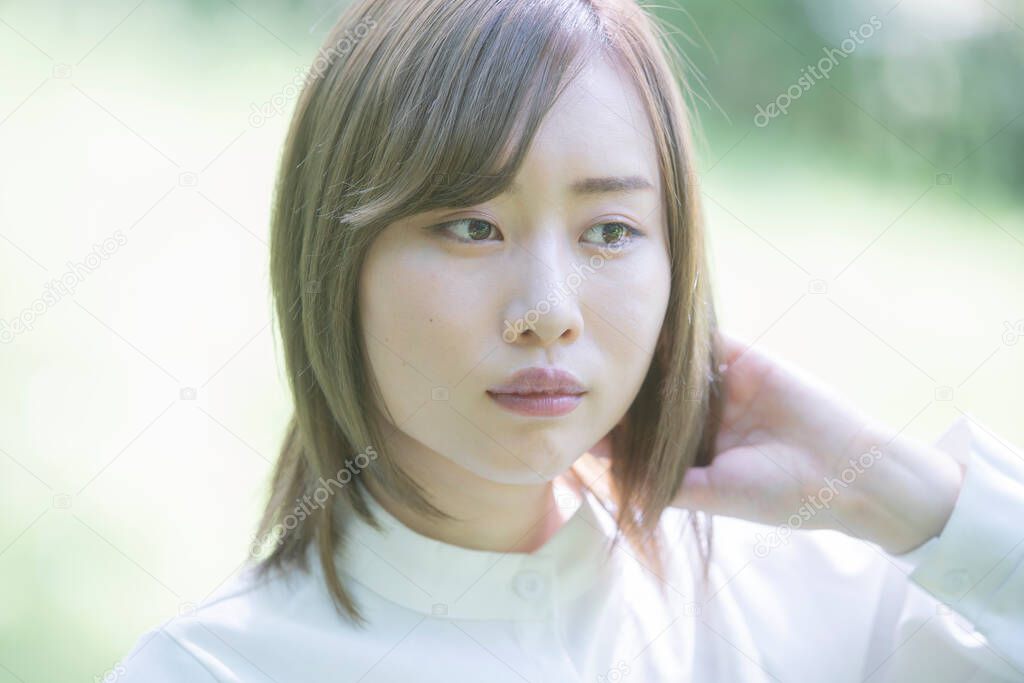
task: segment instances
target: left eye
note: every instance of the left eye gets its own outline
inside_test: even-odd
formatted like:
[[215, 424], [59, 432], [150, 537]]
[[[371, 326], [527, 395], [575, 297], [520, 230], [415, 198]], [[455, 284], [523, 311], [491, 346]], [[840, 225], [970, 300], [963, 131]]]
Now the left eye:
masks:
[[[481, 219], [467, 218], [448, 222], [435, 226], [435, 230], [439, 232], [446, 232], [459, 242], [467, 243], [472, 242], [486, 242], [492, 233], [496, 233], [501, 240], [500, 233], [492, 223]], [[590, 227], [584, 234], [591, 234], [596, 238], [598, 246], [609, 246], [625, 244], [642, 235], [640, 231], [623, 222], [606, 222]], [[464, 230], [466, 237], [459, 234]]]
[[595, 231], [598, 239], [601, 240], [600, 246], [610, 246], [620, 244], [625, 244], [642, 235], [642, 233], [631, 226], [621, 222], [609, 222], [596, 225], [588, 229], [585, 234]]

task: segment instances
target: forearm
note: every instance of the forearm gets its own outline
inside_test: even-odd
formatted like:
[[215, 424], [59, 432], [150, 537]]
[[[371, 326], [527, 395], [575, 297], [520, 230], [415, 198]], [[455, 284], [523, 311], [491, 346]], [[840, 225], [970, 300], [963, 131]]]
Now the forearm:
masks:
[[875, 448], [879, 454], [868, 469], [859, 475], [848, 504], [858, 508], [853, 517], [859, 520], [863, 528], [854, 531], [868, 540], [876, 543], [891, 554], [901, 554], [910, 551], [941, 532], [953, 511], [963, 481], [963, 471], [960, 464], [935, 446], [901, 435], [884, 426], [872, 426], [857, 441], [861, 454]]

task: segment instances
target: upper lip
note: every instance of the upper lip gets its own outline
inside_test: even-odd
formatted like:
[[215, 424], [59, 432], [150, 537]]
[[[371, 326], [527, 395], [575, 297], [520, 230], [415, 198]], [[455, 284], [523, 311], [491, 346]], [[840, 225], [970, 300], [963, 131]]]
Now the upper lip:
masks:
[[518, 394], [534, 394], [539, 393], [562, 394], [581, 394], [586, 392], [586, 388], [582, 384], [573, 374], [567, 371], [551, 367], [531, 367], [518, 371], [509, 377], [507, 382], [489, 389], [489, 393]]

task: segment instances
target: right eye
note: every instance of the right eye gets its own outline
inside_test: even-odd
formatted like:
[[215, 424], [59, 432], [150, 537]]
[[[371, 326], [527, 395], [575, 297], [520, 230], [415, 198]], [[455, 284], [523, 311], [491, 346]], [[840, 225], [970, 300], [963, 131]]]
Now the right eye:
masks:
[[475, 218], [465, 218], [439, 224], [431, 227], [431, 232], [447, 234], [453, 239], [463, 243], [480, 242], [485, 242], [491, 233], [497, 233], [500, 237], [496, 227], [488, 221]]

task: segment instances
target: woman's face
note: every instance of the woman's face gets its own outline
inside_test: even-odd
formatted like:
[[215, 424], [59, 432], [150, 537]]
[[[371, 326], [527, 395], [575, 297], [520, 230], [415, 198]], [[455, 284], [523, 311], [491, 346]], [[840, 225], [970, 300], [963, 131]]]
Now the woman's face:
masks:
[[[433, 211], [404, 219], [387, 227], [374, 242], [360, 277], [360, 305], [365, 339], [374, 374], [397, 427], [398, 441], [388, 446], [402, 465], [419, 463], [421, 472], [454, 464], [484, 479], [506, 484], [538, 483], [555, 478], [621, 421], [645, 378], [665, 315], [670, 287], [670, 268], [661, 181], [650, 127], [635, 87], [609, 63], [596, 60], [569, 86], [545, 119], [516, 178], [516, 190], [469, 209]], [[560, 415], [526, 415], [506, 407], [487, 391], [507, 382], [513, 373], [533, 366], [570, 371], [586, 389], [572, 410]], [[626, 178], [623, 189], [609, 179]]]

